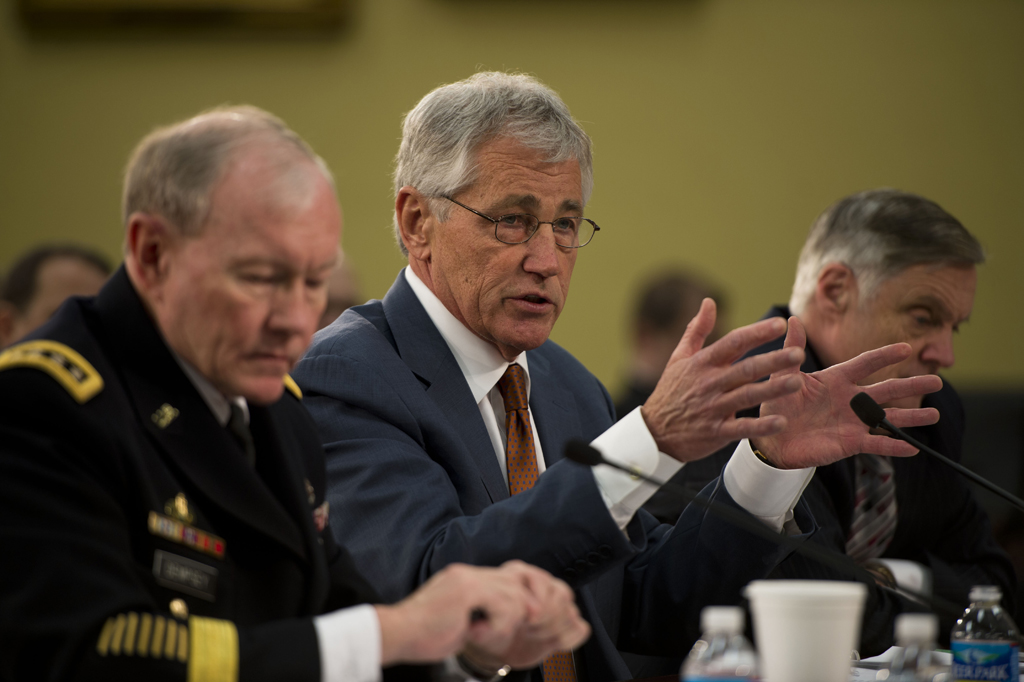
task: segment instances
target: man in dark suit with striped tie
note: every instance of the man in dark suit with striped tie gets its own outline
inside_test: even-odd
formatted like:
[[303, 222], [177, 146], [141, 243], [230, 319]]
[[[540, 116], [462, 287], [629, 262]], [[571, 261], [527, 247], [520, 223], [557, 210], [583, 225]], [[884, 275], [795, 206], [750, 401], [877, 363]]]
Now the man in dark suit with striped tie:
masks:
[[[814, 372], [847, 360], [868, 349], [895, 342], [908, 342], [914, 351], [906, 360], [867, 378], [864, 382], [937, 373], [954, 364], [953, 336], [970, 315], [975, 292], [976, 266], [985, 260], [981, 245], [956, 219], [930, 200], [894, 189], [869, 190], [840, 200], [816, 219], [801, 253], [790, 305], [773, 307], [765, 317], [799, 316], [807, 330], [806, 358], [801, 371]], [[1011, 610], [1016, 578], [1008, 558], [994, 541], [988, 519], [959, 475], [930, 457], [893, 458], [862, 454], [819, 468], [803, 496], [822, 528], [813, 540], [844, 552], [864, 568], [862, 581], [910, 587], [966, 606], [968, 590], [977, 583], [1001, 586], [1005, 605]], [[909, 429], [920, 441], [959, 461], [964, 423], [963, 407], [953, 388], [946, 382], [938, 393], [889, 403], [888, 407], [934, 407], [942, 415], [937, 424]], [[900, 611], [920, 608], [880, 590], [871, 589], [864, 621], [861, 653], [877, 653], [892, 644], [892, 622]], [[775, 577], [850, 579], [796, 555], [777, 567]], [[723, 451], [682, 471], [677, 481], [693, 488], [716, 476], [731, 452]], [[670, 518], [682, 511], [683, 502], [666, 487], [649, 502], [648, 509], [661, 518]], [[939, 637], [947, 642], [952, 620], [944, 615]], [[772, 342], [752, 351], [752, 356], [779, 348], [782, 342]]]

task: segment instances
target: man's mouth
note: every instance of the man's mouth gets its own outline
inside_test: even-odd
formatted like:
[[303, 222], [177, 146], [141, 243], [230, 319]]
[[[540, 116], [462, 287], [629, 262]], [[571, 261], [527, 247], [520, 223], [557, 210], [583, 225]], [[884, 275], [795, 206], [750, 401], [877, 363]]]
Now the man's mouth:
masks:
[[528, 294], [510, 299], [516, 303], [516, 307], [525, 312], [530, 313], [539, 313], [544, 314], [549, 312], [553, 309], [554, 305], [552, 301], [538, 294]]

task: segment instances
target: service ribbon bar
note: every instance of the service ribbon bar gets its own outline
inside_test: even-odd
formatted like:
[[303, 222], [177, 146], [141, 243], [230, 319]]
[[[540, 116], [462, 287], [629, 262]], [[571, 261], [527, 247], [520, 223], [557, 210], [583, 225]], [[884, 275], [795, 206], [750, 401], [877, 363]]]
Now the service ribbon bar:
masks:
[[223, 539], [205, 532], [182, 522], [151, 510], [148, 519], [148, 528], [152, 534], [183, 545], [218, 558], [223, 558], [226, 544]]

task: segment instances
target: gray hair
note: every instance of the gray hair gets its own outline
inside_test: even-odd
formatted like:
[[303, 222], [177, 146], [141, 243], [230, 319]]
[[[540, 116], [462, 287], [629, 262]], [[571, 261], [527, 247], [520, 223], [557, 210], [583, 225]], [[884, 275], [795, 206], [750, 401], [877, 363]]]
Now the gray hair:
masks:
[[126, 169], [122, 206], [122, 217], [125, 224], [134, 212], [144, 212], [162, 216], [185, 234], [197, 234], [203, 226], [210, 210], [210, 195], [234, 156], [248, 144], [257, 140], [266, 140], [294, 158], [312, 160], [332, 183], [331, 174], [323, 160], [294, 132], [280, 119], [254, 106], [216, 107], [185, 121], [155, 130], [143, 139], [134, 150]]
[[[593, 185], [591, 140], [571, 115], [568, 108], [555, 92], [534, 78], [526, 75], [497, 72], [480, 72], [462, 81], [439, 87], [426, 95], [404, 119], [402, 140], [396, 159], [394, 186], [396, 195], [403, 186], [414, 186], [431, 200], [431, 210], [441, 222], [447, 221], [450, 203], [438, 201], [440, 197], [453, 195], [471, 185], [477, 178], [476, 153], [483, 144], [500, 137], [511, 137], [527, 147], [545, 152], [547, 162], [556, 163], [574, 159], [580, 164], [584, 205], [589, 198]], [[407, 255], [396, 216], [394, 227], [396, 240], [403, 253]]]
[[881, 283], [912, 266], [923, 264], [969, 266], [984, 263], [985, 255], [979, 242], [952, 216], [935, 203], [920, 196], [891, 189], [874, 189], [843, 198], [825, 211], [813, 224], [800, 256], [789, 306], [793, 314], [800, 315], [813, 296], [821, 270], [830, 263], [839, 262], [850, 268], [856, 277], [862, 301], [870, 300]]

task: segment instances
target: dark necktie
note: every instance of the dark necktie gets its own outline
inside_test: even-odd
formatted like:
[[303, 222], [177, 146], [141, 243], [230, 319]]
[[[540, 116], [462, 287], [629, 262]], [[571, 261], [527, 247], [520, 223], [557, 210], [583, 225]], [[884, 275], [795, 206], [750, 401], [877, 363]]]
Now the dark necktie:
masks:
[[854, 459], [856, 469], [855, 490], [855, 505], [846, 550], [847, 554], [859, 563], [880, 557], [888, 547], [894, 535], [897, 521], [897, 507], [892, 463], [888, 458], [869, 454], [859, 454]]
[[246, 423], [243, 410], [236, 402], [230, 402], [230, 406], [231, 412], [227, 427], [242, 448], [247, 462], [251, 467], [255, 466], [255, 448], [254, 443], [250, 429]]
[[[539, 475], [536, 450], [528, 407], [525, 371], [520, 365], [514, 364], [509, 366], [497, 385], [505, 405], [506, 463], [510, 494], [515, 495], [533, 487]], [[541, 667], [545, 682], [577, 682], [571, 651], [555, 652], [544, 660]]]

